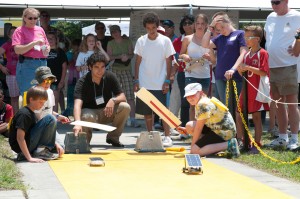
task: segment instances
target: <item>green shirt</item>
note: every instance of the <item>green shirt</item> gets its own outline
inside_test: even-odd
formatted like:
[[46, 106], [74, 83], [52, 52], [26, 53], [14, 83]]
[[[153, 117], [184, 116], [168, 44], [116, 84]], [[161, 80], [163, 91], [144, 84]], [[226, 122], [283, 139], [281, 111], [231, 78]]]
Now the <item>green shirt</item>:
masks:
[[[109, 46], [112, 50], [112, 56], [118, 56], [124, 54], [129, 54], [129, 49], [132, 48], [132, 44], [130, 40], [128, 39], [123, 39], [121, 43], [118, 43], [114, 40], [109, 41], [108, 44], [108, 48]], [[115, 60], [115, 61], [112, 66], [112, 69], [115, 70], [131, 70], [131, 66], [130, 62], [128, 63], [120, 63], [120, 60]]]

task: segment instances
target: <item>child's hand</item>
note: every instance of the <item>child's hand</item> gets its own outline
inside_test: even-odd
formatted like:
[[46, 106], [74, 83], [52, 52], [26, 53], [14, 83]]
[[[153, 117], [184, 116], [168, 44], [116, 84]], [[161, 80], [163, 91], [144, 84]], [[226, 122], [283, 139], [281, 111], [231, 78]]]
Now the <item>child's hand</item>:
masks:
[[96, 44], [97, 47], [100, 51], [102, 49], [102, 45], [100, 41], [97, 41]]
[[242, 73], [248, 70], [248, 68], [246, 64], [242, 63], [241, 63], [238, 68], [238, 71]]
[[63, 123], [63, 124], [68, 123], [70, 122], [69, 118], [62, 115], [59, 115], [57, 119], [59, 121]]
[[31, 157], [28, 161], [32, 163], [44, 163], [45, 161], [41, 159], [37, 158], [33, 158]]
[[188, 133], [185, 127], [182, 127], [180, 126], [175, 129], [181, 134], [186, 135], [188, 134]]
[[59, 157], [63, 157], [62, 156], [64, 153], [65, 152], [61, 145], [56, 143], [55, 145], [58, 153]]

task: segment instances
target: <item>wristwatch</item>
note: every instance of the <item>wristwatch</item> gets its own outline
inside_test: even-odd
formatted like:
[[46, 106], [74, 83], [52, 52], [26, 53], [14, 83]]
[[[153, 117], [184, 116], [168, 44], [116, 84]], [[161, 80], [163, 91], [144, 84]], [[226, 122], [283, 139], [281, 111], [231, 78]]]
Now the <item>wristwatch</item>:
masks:
[[297, 40], [300, 39], [300, 32], [297, 32], [295, 35], [295, 39]]
[[114, 103], [115, 105], [117, 101], [115, 97], [112, 98], [112, 99]]

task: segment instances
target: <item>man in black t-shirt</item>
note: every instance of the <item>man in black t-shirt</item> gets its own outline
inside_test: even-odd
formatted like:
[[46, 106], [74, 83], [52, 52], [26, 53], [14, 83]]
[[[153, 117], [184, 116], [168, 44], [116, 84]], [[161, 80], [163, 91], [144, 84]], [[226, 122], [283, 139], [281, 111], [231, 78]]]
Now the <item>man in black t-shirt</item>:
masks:
[[[105, 70], [106, 59], [104, 55], [99, 53], [94, 53], [89, 57], [87, 61], [90, 71], [84, 76], [79, 79], [75, 87], [74, 94], [74, 118], [76, 122], [81, 120], [90, 122], [106, 124], [110, 123], [117, 128], [113, 131], [107, 134], [106, 142], [116, 147], [125, 147], [119, 140], [130, 111], [130, 107], [128, 103], [126, 103], [126, 98], [116, 77], [113, 73]], [[87, 132], [87, 142], [90, 143], [92, 136], [92, 129], [90, 128], [78, 126], [74, 126], [73, 130], [76, 134], [81, 131]]]

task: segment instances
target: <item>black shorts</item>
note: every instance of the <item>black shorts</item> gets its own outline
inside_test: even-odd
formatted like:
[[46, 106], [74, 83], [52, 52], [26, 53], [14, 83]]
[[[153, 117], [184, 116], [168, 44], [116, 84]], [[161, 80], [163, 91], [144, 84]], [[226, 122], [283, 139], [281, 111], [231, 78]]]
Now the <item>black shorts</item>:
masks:
[[[136, 100], [136, 113], [142, 115], [152, 115], [153, 111], [152, 110], [149, 106], [137, 97]], [[166, 94], [163, 94], [162, 90], [147, 90], [152, 94], [165, 106], [166, 106]]]
[[201, 148], [207, 145], [212, 144], [221, 143], [226, 141], [214, 132], [208, 127], [205, 125], [204, 125], [201, 136], [202, 136], [195, 144], [199, 147]]

